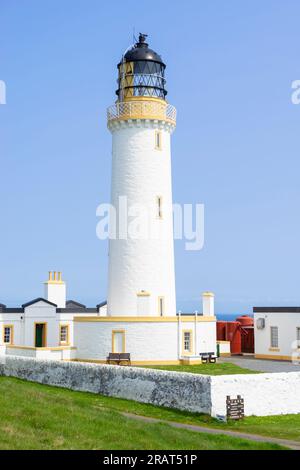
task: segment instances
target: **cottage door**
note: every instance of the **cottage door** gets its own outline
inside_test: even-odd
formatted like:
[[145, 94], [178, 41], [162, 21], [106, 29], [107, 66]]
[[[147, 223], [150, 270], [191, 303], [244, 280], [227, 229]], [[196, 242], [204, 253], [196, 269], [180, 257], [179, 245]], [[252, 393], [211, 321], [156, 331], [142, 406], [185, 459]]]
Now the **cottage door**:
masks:
[[114, 332], [113, 339], [113, 352], [116, 353], [120, 353], [124, 352], [124, 333], [122, 332]]
[[43, 324], [36, 324], [35, 331], [35, 347], [44, 347], [44, 337], [45, 339], [44, 331], [45, 325]]

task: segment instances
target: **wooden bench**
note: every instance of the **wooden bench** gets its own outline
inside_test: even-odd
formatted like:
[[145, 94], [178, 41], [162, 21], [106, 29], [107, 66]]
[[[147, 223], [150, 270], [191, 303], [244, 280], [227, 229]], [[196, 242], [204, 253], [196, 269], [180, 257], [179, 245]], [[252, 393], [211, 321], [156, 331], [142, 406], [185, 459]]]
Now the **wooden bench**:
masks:
[[119, 354], [120, 358], [120, 365], [125, 362], [126, 365], [131, 365], [131, 360], [130, 353], [121, 353]]
[[107, 356], [106, 363], [109, 364], [113, 364], [121, 365], [125, 363], [127, 365], [131, 365], [131, 362], [130, 353], [109, 353], [108, 358]]
[[203, 363], [216, 363], [217, 357], [214, 353], [215, 352], [208, 352], [204, 353], [200, 353], [201, 361]]
[[115, 363], [119, 364], [120, 358], [120, 354], [118, 353], [109, 353], [109, 354], [106, 360], [107, 364]]

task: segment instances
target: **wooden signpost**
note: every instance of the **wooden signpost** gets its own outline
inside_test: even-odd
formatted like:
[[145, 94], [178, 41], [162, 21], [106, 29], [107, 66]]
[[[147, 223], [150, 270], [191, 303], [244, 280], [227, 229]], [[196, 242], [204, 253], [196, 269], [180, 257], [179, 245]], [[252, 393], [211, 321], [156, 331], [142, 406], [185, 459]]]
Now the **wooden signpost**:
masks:
[[227, 419], [239, 420], [240, 419], [244, 418], [244, 400], [239, 394], [236, 399], [231, 399], [230, 395], [226, 397], [226, 403]]

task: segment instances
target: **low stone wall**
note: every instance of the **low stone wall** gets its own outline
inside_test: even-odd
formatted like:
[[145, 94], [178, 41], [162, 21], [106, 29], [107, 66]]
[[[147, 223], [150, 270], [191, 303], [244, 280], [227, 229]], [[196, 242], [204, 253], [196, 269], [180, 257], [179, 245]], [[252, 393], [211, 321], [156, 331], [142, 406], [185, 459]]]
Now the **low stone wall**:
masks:
[[76, 347], [66, 347], [66, 346], [43, 348], [27, 347], [15, 346], [7, 345], [5, 353], [8, 356], [20, 357], [40, 359], [47, 360], [55, 361], [64, 360], [73, 360], [76, 356]]
[[211, 413], [213, 416], [220, 415], [226, 415], [226, 396], [228, 395], [235, 399], [237, 395], [241, 395], [244, 399], [245, 413], [246, 416], [256, 415], [261, 416], [287, 414], [296, 414], [300, 413], [300, 372], [291, 372], [287, 373], [272, 373], [218, 376], [211, 376], [211, 394], [212, 408]]
[[10, 356], [11, 357], [1, 357], [0, 364], [0, 375], [15, 377], [44, 384], [57, 386], [80, 391], [84, 391], [133, 400], [141, 402], [183, 410], [210, 414], [211, 410], [210, 389], [210, 377], [199, 375], [130, 367], [124, 367], [73, 362], [52, 361]]
[[130, 367], [124, 367], [73, 362], [53, 361], [10, 356], [0, 356], [0, 375], [16, 377], [31, 381], [80, 391], [84, 391], [146, 403], [188, 411], [215, 415], [226, 415], [226, 396], [229, 395], [233, 398], [240, 394], [244, 399], [246, 416], [254, 415], [259, 416], [300, 413], [300, 372], [265, 374], [255, 374], [216, 376], [209, 376]]

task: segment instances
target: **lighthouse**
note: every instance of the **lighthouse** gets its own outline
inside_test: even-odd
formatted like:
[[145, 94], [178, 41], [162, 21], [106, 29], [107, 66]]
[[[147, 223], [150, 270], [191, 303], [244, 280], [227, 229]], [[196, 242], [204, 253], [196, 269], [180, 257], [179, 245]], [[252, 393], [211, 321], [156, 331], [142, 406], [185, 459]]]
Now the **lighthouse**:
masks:
[[108, 128], [112, 135], [112, 157], [111, 204], [115, 211], [115, 230], [109, 241], [109, 261], [107, 315], [114, 317], [163, 317], [176, 315], [172, 198], [171, 161], [171, 136], [176, 126], [176, 109], [166, 101], [165, 64], [160, 56], [149, 47], [146, 35], [140, 34], [137, 42], [125, 52], [118, 66], [118, 79], [117, 100], [107, 111]]
[[[149, 47], [146, 41], [146, 35], [140, 34], [138, 41], [124, 53], [118, 67], [117, 100], [107, 111], [108, 127], [112, 135], [112, 169], [109, 251], [108, 299], [92, 309], [74, 300], [66, 300], [66, 286], [60, 272], [49, 272], [49, 278], [45, 285], [45, 298], [39, 297], [16, 308], [8, 308], [0, 303], [0, 350], [6, 354], [27, 355], [28, 348], [34, 352], [33, 358], [71, 360], [134, 366], [196, 364], [202, 362], [202, 357], [215, 356], [217, 347], [216, 338], [216, 318], [214, 314], [214, 293], [208, 292], [203, 293], [203, 313], [176, 313], [171, 166], [171, 136], [176, 126], [176, 109], [166, 101], [165, 64], [160, 56]], [[228, 345], [223, 344], [220, 352], [228, 355]], [[138, 396], [144, 393], [137, 387]]]

